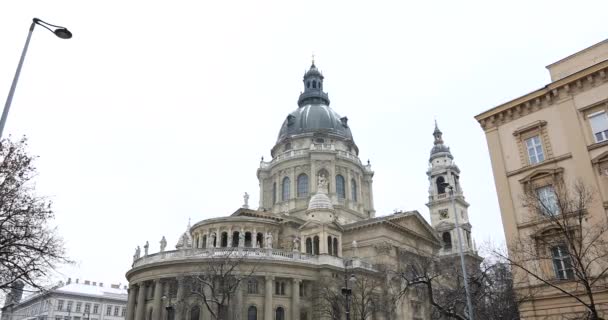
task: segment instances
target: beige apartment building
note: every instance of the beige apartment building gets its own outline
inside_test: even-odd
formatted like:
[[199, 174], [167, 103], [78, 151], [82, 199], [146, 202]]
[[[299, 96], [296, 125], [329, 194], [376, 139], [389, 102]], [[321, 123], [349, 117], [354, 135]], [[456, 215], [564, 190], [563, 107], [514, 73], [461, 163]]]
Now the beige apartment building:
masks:
[[[547, 66], [552, 81], [542, 88], [483, 112], [475, 117], [485, 132], [491, 159], [503, 224], [509, 252], [513, 257], [517, 242], [543, 237], [548, 225], [548, 218], [538, 214], [531, 214], [530, 209], [522, 204], [526, 188], [533, 187], [537, 195], [549, 202], [555, 201], [553, 185], [556, 181], [563, 181], [566, 186], [577, 180], [594, 189], [594, 197], [587, 210], [584, 223], [589, 226], [607, 225], [608, 186], [608, 39]], [[576, 300], [548, 287], [515, 267], [516, 287], [520, 293], [538, 292], [520, 306], [521, 319], [567, 319], [584, 311]], [[574, 275], [569, 265], [569, 256], [558, 248], [542, 248], [549, 255], [546, 263], [539, 268], [547, 279], [559, 283], [569, 290], [577, 290], [573, 284]], [[608, 292], [599, 290], [595, 296], [599, 308], [608, 316]], [[594, 270], [598, 270], [603, 266], [598, 264]]]

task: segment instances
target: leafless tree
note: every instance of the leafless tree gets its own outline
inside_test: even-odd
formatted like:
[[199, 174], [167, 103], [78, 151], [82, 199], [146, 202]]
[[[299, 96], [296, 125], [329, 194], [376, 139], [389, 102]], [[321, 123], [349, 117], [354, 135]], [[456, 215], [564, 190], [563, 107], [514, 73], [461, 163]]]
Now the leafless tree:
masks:
[[578, 317], [582, 319], [598, 320], [602, 318], [597, 305], [596, 292], [606, 290], [606, 274], [608, 270], [608, 246], [607, 235], [608, 225], [603, 214], [591, 216], [589, 212], [593, 206], [594, 190], [579, 180], [568, 186], [560, 177], [555, 177], [541, 184], [527, 183], [522, 200], [524, 207], [530, 210], [529, 236], [522, 237], [514, 243], [508, 255], [497, 250], [496, 254], [505, 259], [515, 268], [532, 281], [547, 288], [551, 288], [572, 299], [585, 309], [584, 315]]
[[[400, 251], [401, 268], [395, 272], [396, 277], [392, 283], [398, 284], [401, 296], [405, 296], [414, 290], [423, 302], [428, 302], [431, 306], [431, 319], [451, 319], [466, 320], [470, 319], [466, 306], [466, 299], [459, 259], [442, 259], [417, 252]], [[512, 290], [512, 283], [509, 270], [503, 264], [496, 262], [492, 263], [486, 262], [478, 266], [472, 262], [467, 265], [469, 285], [474, 312], [476, 319], [501, 319], [508, 320], [519, 319], [515, 297]]]
[[[359, 270], [348, 271], [346, 275], [346, 280], [351, 291], [348, 302], [351, 319], [356, 320], [365, 320], [369, 319], [377, 312], [382, 312], [385, 300], [383, 299], [387, 293], [385, 277], [381, 274]], [[346, 314], [347, 297], [343, 294], [342, 289], [347, 287], [344, 278], [344, 274], [340, 274], [340, 276], [336, 278], [323, 279], [319, 284], [319, 288], [317, 310], [319, 314], [331, 319], [342, 319], [342, 315]]]
[[27, 286], [36, 289], [44, 289], [43, 279], [47, 278], [49, 271], [54, 269], [58, 264], [71, 262], [66, 258], [63, 242], [57, 234], [56, 229], [50, 228], [49, 223], [54, 217], [50, 202], [44, 198], [36, 195], [33, 179], [36, 175], [36, 170], [33, 164], [35, 158], [27, 153], [27, 140], [23, 138], [16, 142], [6, 139], [0, 140], [0, 290], [6, 292], [17, 287]]
[[[248, 280], [252, 280], [253, 275], [259, 262], [254, 256], [250, 256], [247, 251], [243, 251], [238, 248], [223, 248], [220, 250], [210, 250], [208, 258], [201, 265], [201, 270], [193, 275], [188, 276], [186, 282], [189, 289], [189, 294], [197, 297], [201, 300], [213, 319], [220, 320], [224, 320], [228, 319], [229, 313], [229, 307], [239, 289], [246, 286]], [[238, 319], [238, 315], [232, 318]]]

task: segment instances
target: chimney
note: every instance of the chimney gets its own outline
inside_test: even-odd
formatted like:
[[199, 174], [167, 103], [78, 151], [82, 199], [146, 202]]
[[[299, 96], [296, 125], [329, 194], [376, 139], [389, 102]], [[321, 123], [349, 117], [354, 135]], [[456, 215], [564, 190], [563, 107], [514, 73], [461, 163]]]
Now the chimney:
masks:
[[89, 280], [85, 280], [84, 283], [86, 285], [90, 285], [90, 281]]
[[93, 282], [92, 284], [93, 286], [97, 286], [97, 282]]
[[126, 284], [124, 287], [124, 290], [128, 290], [128, 288]]
[[68, 278], [66, 285], [67, 283], [67, 285], [71, 284], [71, 278]]
[[77, 284], [79, 284], [79, 279], [77, 278], [75, 282]]
[[103, 283], [100, 282], [99, 285], [101, 287], [103, 287]]

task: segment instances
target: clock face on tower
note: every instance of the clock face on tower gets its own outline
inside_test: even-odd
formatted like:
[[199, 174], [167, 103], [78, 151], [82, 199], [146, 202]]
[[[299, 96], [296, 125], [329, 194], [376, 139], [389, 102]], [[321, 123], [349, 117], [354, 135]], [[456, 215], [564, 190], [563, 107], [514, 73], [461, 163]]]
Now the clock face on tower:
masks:
[[448, 209], [442, 209], [440, 210], [439, 211], [439, 215], [441, 219], [447, 219], [448, 217]]

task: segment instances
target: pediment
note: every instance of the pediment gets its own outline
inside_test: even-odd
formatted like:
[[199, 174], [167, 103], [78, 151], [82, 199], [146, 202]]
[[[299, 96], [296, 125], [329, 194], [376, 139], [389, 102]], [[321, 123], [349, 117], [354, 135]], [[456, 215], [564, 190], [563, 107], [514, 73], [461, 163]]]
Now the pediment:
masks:
[[606, 151], [593, 158], [591, 162], [593, 163], [591, 164], [596, 164], [601, 162], [608, 161], [608, 151]]
[[554, 177], [563, 173], [564, 169], [560, 167], [556, 168], [546, 169], [539, 169], [535, 170], [526, 176], [519, 180], [522, 183], [526, 183], [539, 179], [541, 179], [549, 177]]
[[427, 221], [416, 211], [411, 211], [406, 214], [401, 216], [388, 219], [389, 221], [409, 230], [423, 237], [440, 241], [433, 227], [429, 225]]

